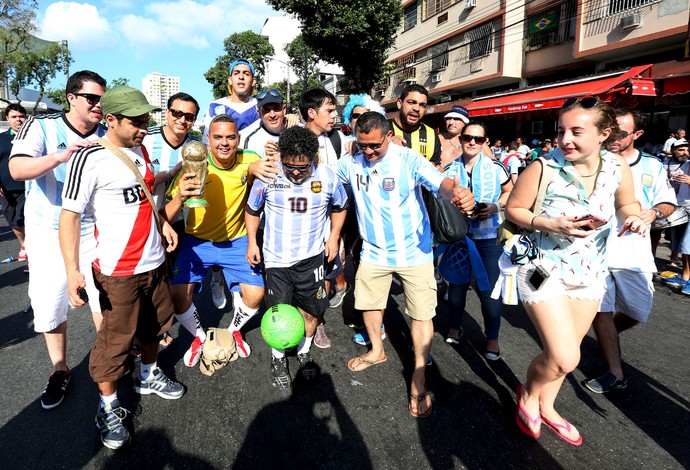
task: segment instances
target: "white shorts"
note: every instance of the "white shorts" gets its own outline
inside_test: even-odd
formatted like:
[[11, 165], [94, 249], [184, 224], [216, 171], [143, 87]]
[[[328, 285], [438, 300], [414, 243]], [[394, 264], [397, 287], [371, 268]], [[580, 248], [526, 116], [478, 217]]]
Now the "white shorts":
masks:
[[546, 279], [542, 284], [539, 289], [535, 289], [528, 280], [535, 268], [529, 264], [520, 267], [517, 273], [518, 291], [521, 301], [528, 304], [538, 303], [563, 296], [585, 300], [600, 300], [604, 293], [604, 288], [603, 283], [587, 286], [568, 286], [563, 283], [558, 275], [553, 274]]
[[686, 224], [686, 228], [680, 241], [677, 251], [685, 255], [690, 255], [690, 229], [690, 225]]
[[[26, 229], [25, 247], [28, 255], [29, 273], [29, 294], [34, 315], [34, 330], [39, 333], [51, 331], [67, 320], [67, 313], [69, 305], [65, 264], [61, 253], [57, 231], [29, 225]], [[100, 312], [99, 293], [94, 284], [92, 269], [92, 263], [96, 254], [96, 242], [93, 236], [80, 238], [80, 271], [85, 276], [87, 293], [92, 311]]]
[[639, 272], [626, 269], [611, 269], [606, 278], [606, 290], [598, 312], [620, 312], [639, 322], [646, 323], [652, 309], [654, 289], [652, 279], [652, 273]]

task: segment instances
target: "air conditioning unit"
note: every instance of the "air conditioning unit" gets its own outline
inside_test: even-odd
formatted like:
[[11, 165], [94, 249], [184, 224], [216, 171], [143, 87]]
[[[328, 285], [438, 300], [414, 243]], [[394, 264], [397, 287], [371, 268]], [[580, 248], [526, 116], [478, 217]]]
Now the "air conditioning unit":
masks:
[[477, 0], [465, 0], [465, 8], [467, 8], [467, 9], [476, 7], [477, 3]]
[[431, 82], [433, 83], [437, 83], [441, 82], [442, 78], [442, 73], [435, 73], [431, 75]]
[[403, 79], [403, 84], [407, 85], [416, 84], [417, 82], [416, 78], [409, 78], [404, 80]]
[[624, 30], [629, 30], [638, 28], [642, 26], [642, 15], [638, 12], [621, 18], [621, 28]]

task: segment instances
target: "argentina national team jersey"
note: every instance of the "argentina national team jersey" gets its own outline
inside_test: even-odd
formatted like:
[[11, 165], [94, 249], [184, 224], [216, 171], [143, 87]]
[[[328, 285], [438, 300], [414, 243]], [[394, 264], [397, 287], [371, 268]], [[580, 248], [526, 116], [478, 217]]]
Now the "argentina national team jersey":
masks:
[[[38, 158], [65, 150], [71, 144], [82, 139], [95, 140], [105, 135], [106, 129], [99, 124], [91, 133], [84, 135], [75, 130], [66, 119], [63, 113], [34, 116], [30, 116], [21, 127], [14, 141], [10, 158], [17, 156], [27, 156]], [[27, 185], [27, 195], [25, 205], [25, 215], [27, 224], [57, 230], [62, 203], [62, 195], [68, 164], [62, 163], [42, 176], [30, 181]], [[89, 214], [82, 216], [81, 231], [82, 235], [93, 232], [93, 219]]]
[[374, 264], [391, 267], [404, 267], [415, 266], [432, 261], [432, 236], [427, 212], [423, 204], [420, 184], [436, 194], [445, 177], [429, 162], [419, 154], [407, 148], [391, 143], [384, 158], [372, 164], [359, 152], [353, 157], [345, 157], [340, 160], [337, 173], [340, 178], [351, 185], [355, 200], [359, 230], [363, 243], [361, 260]]
[[347, 201], [345, 189], [333, 170], [324, 165], [315, 167], [311, 177], [301, 184], [293, 184], [285, 176], [280, 164], [278, 177], [268, 184], [256, 179], [249, 195], [248, 204], [253, 211], [259, 211], [263, 207], [265, 222], [263, 256], [266, 268], [281, 267], [290, 267], [298, 262], [323, 253], [326, 228], [331, 226], [326, 223], [330, 216], [330, 206], [343, 208]]

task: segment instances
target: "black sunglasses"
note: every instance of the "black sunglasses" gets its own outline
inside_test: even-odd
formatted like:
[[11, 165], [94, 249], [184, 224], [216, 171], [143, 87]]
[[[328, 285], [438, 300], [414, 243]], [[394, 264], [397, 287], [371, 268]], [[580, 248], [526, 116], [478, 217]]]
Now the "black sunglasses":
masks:
[[562, 109], [567, 109], [574, 105], [575, 103], [579, 102], [581, 107], [585, 109], [589, 109], [593, 107], [597, 104], [599, 100], [593, 97], [581, 98], [583, 99], [575, 98], [570, 98], [563, 103]]
[[[525, 264], [529, 261], [536, 259], [538, 255], [537, 249], [534, 243], [530, 238], [523, 234], [519, 236], [519, 243], [513, 245], [511, 249], [510, 260], [513, 265], [520, 265]], [[522, 252], [518, 250], [518, 244], [522, 244], [522, 246], [526, 246], [526, 249]]]
[[631, 132], [620, 130], [617, 136], [617, 139], [624, 139], [633, 134], [638, 131], [634, 130]]
[[357, 142], [356, 141], [356, 145], [360, 151], [364, 151], [368, 148], [372, 150], [377, 150], [381, 148], [381, 147], [384, 143], [386, 139], [386, 137], [384, 137], [384, 138], [380, 143], [376, 144], [364, 144]]
[[78, 97], [83, 97], [86, 99], [87, 103], [93, 106], [99, 103], [100, 99], [101, 99], [101, 95], [92, 94], [88, 93], [74, 93], [72, 94]]
[[351, 113], [350, 117], [351, 121], [353, 119], [357, 119], [362, 116], [362, 113]]
[[263, 100], [269, 93], [271, 96], [278, 97], [282, 97], [278, 91], [274, 89], [267, 89], [269, 90], [264, 90], [260, 92], [257, 96], [258, 100]]
[[184, 116], [187, 122], [193, 122], [196, 118], [196, 114], [190, 113], [186, 113], [182, 111], [170, 108], [167, 110], [170, 112], [174, 119], [180, 119]]
[[470, 143], [473, 139], [477, 144], [482, 145], [487, 141], [487, 138], [482, 136], [477, 136], [466, 134], [462, 134], [461, 139], [463, 143]]
[[283, 168], [288, 172], [292, 172], [297, 171], [300, 173], [304, 173], [308, 171], [309, 171], [313, 164], [314, 163], [310, 163], [306, 165], [293, 165], [285, 163], [282, 163]]

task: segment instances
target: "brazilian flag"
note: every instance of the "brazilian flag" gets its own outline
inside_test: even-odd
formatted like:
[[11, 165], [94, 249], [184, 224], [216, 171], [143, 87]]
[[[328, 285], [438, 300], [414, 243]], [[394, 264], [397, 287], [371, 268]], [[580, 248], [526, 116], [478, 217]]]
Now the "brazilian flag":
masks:
[[528, 34], [535, 34], [555, 28], [558, 26], [558, 13], [553, 11], [547, 14], [534, 16], [531, 20], [528, 26]]

